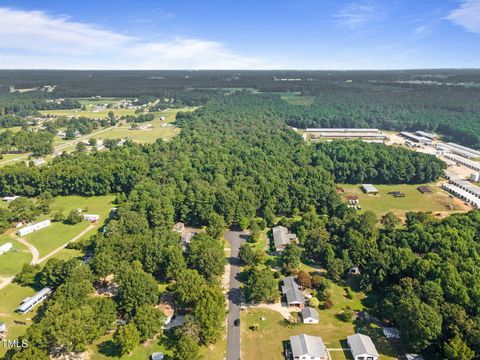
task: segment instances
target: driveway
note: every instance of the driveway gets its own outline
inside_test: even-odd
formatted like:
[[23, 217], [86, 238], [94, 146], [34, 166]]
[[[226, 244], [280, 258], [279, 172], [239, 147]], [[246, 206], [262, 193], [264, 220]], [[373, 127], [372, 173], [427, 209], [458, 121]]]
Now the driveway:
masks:
[[244, 232], [238, 231], [228, 231], [225, 235], [225, 237], [231, 246], [231, 257], [229, 258], [230, 268], [230, 283], [228, 296], [229, 304], [229, 310], [227, 324], [228, 328], [227, 343], [227, 360], [240, 360], [240, 326], [235, 326], [234, 321], [240, 318], [241, 297], [240, 284], [238, 277], [240, 261], [238, 257], [239, 248], [246, 239], [248, 235]]

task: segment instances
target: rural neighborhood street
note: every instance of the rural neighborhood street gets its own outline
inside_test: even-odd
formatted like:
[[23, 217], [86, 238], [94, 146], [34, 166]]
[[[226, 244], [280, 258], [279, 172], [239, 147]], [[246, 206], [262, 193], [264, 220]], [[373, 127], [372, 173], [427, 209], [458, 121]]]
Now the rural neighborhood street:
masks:
[[239, 267], [240, 261], [238, 257], [239, 249], [241, 245], [247, 237], [246, 233], [239, 231], [228, 231], [225, 236], [225, 237], [231, 246], [231, 256], [229, 260], [230, 264], [230, 283], [228, 296], [229, 304], [229, 310], [227, 322], [228, 329], [227, 346], [227, 360], [240, 360], [240, 326], [235, 326], [234, 321], [240, 318], [241, 296], [240, 287], [240, 283], [238, 279]]

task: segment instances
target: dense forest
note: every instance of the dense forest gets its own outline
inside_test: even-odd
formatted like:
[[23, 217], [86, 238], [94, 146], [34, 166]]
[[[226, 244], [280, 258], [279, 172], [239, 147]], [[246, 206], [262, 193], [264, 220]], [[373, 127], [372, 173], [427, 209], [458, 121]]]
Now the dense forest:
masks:
[[[118, 214], [107, 225], [106, 230], [83, 244], [84, 250], [94, 255], [91, 263], [51, 261], [42, 269], [26, 266], [16, 281], [26, 284], [49, 285], [56, 289], [55, 295], [45, 304], [27, 333], [27, 338], [36, 345], [14, 355], [14, 359], [43, 359], [50, 353], [81, 351], [112, 327], [117, 315], [126, 322], [116, 328], [114, 340], [119, 350], [124, 353], [161, 330], [148, 328], [146, 320], [160, 316], [151, 308], [158, 300], [157, 281], [176, 281], [168, 289], [188, 316], [186, 323], [175, 334], [175, 359], [186, 359], [186, 354], [198, 352], [198, 346], [213, 343], [219, 338], [224, 317], [224, 297], [218, 284], [224, 263], [221, 233], [226, 226], [251, 227], [252, 219], [261, 217], [268, 226], [275, 224], [277, 216], [303, 215], [301, 222], [290, 224], [299, 235], [305, 256], [320, 263], [334, 278], [355, 264], [361, 268], [361, 287], [369, 296], [371, 307], [382, 319], [400, 327], [413, 350], [423, 352], [431, 359], [442, 359], [452, 341], [460, 342], [465, 348], [478, 354], [479, 307], [477, 289], [480, 277], [475, 261], [479, 258], [477, 239], [480, 235], [478, 212], [454, 216], [442, 221], [434, 220], [427, 214], [408, 214], [405, 228], [399, 228], [399, 220], [390, 215], [378, 221], [372, 213], [357, 214], [341, 202], [335, 191], [335, 182], [420, 183], [437, 180], [446, 166], [433, 156], [375, 144], [340, 141], [311, 145], [306, 144], [296, 132], [289, 129], [277, 107], [278, 96], [238, 92], [212, 99], [204, 106], [192, 113], [178, 113], [176, 123], [183, 131], [168, 143], [158, 139], [154, 144], [140, 145], [131, 143], [89, 155], [78, 152], [58, 157], [45, 167], [33, 168], [20, 164], [0, 168], [0, 191], [4, 196], [12, 194], [34, 196], [48, 192], [54, 195], [78, 194], [88, 196], [117, 192]], [[195, 237], [187, 252], [182, 252], [178, 237], [170, 229], [177, 220], [207, 227], [207, 234]], [[107, 299], [96, 299], [89, 296], [111, 274], [118, 288], [117, 296]], [[288, 263], [287, 255], [297, 256], [300, 252], [292, 248], [282, 260]], [[79, 327], [92, 329], [83, 335], [76, 331]]]

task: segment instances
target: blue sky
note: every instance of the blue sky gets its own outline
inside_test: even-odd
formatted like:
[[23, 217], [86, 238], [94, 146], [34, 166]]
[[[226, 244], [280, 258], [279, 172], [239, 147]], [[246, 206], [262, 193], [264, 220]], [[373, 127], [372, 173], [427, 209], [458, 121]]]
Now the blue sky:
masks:
[[331, 0], [147, 0], [127, 1], [123, 0], [71, 1], [5, 0], [0, 2], [0, 68], [123, 69], [391, 69], [420, 68], [480, 68], [480, 0], [355, 0], [351, 1]]

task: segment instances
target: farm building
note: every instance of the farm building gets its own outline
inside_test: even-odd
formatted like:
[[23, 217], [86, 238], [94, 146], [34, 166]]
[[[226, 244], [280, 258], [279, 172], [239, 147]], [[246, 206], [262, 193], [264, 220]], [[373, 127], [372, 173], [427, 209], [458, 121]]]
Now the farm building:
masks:
[[452, 147], [466, 151], [477, 155], [477, 157], [480, 157], [480, 151], [454, 143], [450, 142], [446, 144]]
[[100, 220], [100, 216], [96, 214], [82, 214], [82, 216], [85, 221], [96, 222]]
[[11, 202], [15, 200], [21, 196], [17, 196], [13, 195], [15, 196], [6, 196], [1, 199], [6, 202]]
[[304, 334], [299, 335], [290, 337], [290, 347], [293, 359], [325, 360], [327, 360], [328, 356], [326, 348], [321, 338], [321, 337], [312, 336]]
[[479, 198], [463, 189], [453, 184], [443, 184], [442, 187], [445, 190], [449, 192], [467, 203], [469, 203], [473, 208], [478, 209], [480, 208], [480, 198]]
[[355, 139], [362, 139], [383, 140], [387, 138], [380, 130], [376, 129], [345, 128], [307, 128], [304, 132], [311, 134], [313, 139], [314, 137], [323, 138], [332, 138]]
[[457, 178], [452, 178], [448, 181], [452, 184], [455, 185], [460, 188], [477, 197], [480, 198], [480, 187], [477, 186], [465, 180]]
[[470, 175], [470, 181], [475, 182], [479, 182], [480, 180], [480, 173], [476, 172]]
[[456, 162], [472, 169], [476, 171], [480, 171], [480, 162], [474, 161], [464, 158], [464, 157], [449, 153], [447, 153], [443, 156], [448, 159]]
[[305, 308], [301, 310], [301, 314], [302, 320], [303, 323], [312, 324], [318, 324], [319, 322], [319, 318], [318, 313], [314, 308], [310, 307], [305, 307]]
[[296, 235], [292, 233], [290, 233], [288, 229], [286, 227], [282, 226], [275, 226], [272, 230], [273, 238], [275, 247], [277, 251], [282, 251], [285, 247], [287, 245], [291, 243], [296, 243], [298, 240]]
[[20, 229], [17, 231], [17, 235], [22, 236], [23, 236], [36, 231], [42, 229], [51, 225], [51, 221], [49, 220], [45, 220], [40, 222], [32, 224]]
[[432, 142], [432, 140], [426, 137], [420, 136], [418, 136], [409, 132], [400, 132], [399, 135], [407, 139], [416, 143], [423, 144], [431, 144]]
[[2, 255], [9, 251], [13, 246], [12, 243], [8, 242], [0, 246], [0, 255]]
[[370, 337], [362, 334], [356, 334], [347, 337], [347, 341], [352, 353], [354, 360], [379, 360], [379, 355]]
[[298, 306], [302, 308], [305, 306], [305, 299], [303, 294], [300, 289], [300, 287], [292, 276], [287, 276], [289, 277], [284, 278], [282, 288], [282, 294], [285, 299], [288, 306]]
[[374, 185], [370, 184], [362, 184], [361, 188], [363, 189], [361, 190], [367, 194], [378, 194], [379, 191], [378, 190]]
[[52, 293], [51, 289], [46, 287], [41, 290], [31, 297], [24, 299], [20, 305], [17, 309], [17, 312], [24, 314], [27, 313], [32, 310], [34, 306], [35, 306], [44, 300]]
[[432, 140], [436, 139], [439, 137], [435, 134], [422, 131], [416, 131], [416, 135], [419, 135], [417, 136], [428, 138]]
[[446, 153], [450, 152], [463, 157], [470, 159], [472, 159], [480, 157], [480, 155], [474, 153], [469, 151], [452, 146], [451, 145], [442, 143], [443, 144], [438, 144], [436, 147], [437, 149]]

